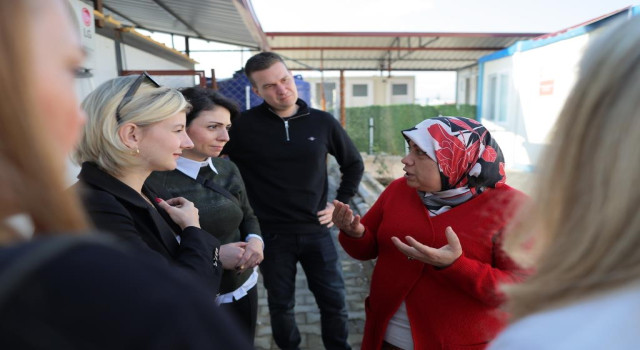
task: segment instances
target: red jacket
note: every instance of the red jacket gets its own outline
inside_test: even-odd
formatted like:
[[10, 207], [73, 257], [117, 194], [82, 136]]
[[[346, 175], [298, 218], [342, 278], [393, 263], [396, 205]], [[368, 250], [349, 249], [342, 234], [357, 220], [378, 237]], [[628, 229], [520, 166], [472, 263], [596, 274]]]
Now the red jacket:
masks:
[[[416, 190], [407, 186], [405, 178], [401, 178], [390, 184], [362, 220], [366, 230], [362, 238], [352, 238], [341, 232], [339, 236], [340, 242], [348, 254], [359, 260], [377, 259], [371, 282], [370, 295], [365, 301], [366, 321], [362, 349], [380, 349], [388, 323], [404, 299], [407, 307], [415, 349], [483, 349], [503, 326], [504, 315], [500, 315], [497, 309], [503, 298], [496, 288], [500, 283], [520, 280], [524, 273], [499, 248], [504, 227], [507, 219], [512, 216], [516, 207], [526, 196], [508, 186], [488, 190], [479, 196], [438, 216], [430, 217]], [[395, 236], [403, 240], [408, 234], [423, 244], [438, 248], [447, 244], [444, 231], [447, 226], [451, 226], [458, 236], [464, 253], [450, 267], [439, 269], [415, 260], [410, 261], [395, 247], [390, 238]]]

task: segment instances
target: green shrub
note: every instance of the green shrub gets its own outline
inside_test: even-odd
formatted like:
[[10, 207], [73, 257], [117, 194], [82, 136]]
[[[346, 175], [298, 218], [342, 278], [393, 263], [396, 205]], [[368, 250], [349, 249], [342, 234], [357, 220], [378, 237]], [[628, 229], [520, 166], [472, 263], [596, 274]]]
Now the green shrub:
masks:
[[425, 106], [409, 104], [405, 105], [354, 107], [346, 109], [346, 130], [360, 152], [368, 152], [369, 144], [369, 117], [374, 119], [374, 149], [378, 152], [396, 155], [405, 155], [405, 142], [400, 132], [414, 126], [423, 120], [441, 115], [446, 116], [461, 116], [475, 119], [476, 106], [470, 105], [455, 105]]

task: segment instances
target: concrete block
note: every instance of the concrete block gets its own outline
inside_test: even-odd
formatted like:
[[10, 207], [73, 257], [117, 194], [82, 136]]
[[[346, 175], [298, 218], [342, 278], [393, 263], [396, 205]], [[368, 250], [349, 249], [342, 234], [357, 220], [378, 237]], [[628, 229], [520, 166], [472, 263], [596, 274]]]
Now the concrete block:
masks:
[[312, 324], [319, 323], [321, 319], [321, 315], [320, 312], [309, 312], [305, 313], [306, 316], [306, 320], [308, 324]]
[[255, 338], [254, 341], [254, 346], [256, 350], [269, 350], [271, 349], [270, 340], [266, 338], [265, 339]]

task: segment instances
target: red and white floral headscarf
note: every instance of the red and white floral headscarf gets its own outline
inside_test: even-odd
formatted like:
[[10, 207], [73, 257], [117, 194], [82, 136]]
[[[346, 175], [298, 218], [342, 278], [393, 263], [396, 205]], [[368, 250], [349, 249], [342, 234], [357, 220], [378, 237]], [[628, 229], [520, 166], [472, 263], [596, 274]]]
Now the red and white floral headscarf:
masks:
[[442, 185], [442, 191], [430, 193], [420, 192], [423, 201], [432, 215], [438, 215], [457, 205], [461, 204], [483, 192], [488, 187], [495, 188], [505, 183], [504, 157], [498, 145], [483, 125], [474, 120], [461, 117], [438, 117], [425, 120], [411, 129], [401, 131], [406, 139], [412, 141], [433, 160], [438, 164]]

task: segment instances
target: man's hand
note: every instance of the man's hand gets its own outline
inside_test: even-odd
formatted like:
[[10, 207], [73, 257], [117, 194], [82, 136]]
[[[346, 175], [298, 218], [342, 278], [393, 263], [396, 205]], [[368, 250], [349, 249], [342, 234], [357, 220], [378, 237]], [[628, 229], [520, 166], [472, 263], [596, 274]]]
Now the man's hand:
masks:
[[334, 205], [331, 203], [327, 202], [327, 204], [325, 208], [317, 213], [320, 225], [327, 225], [328, 228], [333, 227], [332, 216], [334, 209]]
[[421, 244], [410, 236], [406, 236], [405, 238], [409, 245], [405, 244], [399, 239], [396, 237], [392, 237], [391, 240], [399, 250], [411, 260], [412, 259], [418, 260], [431, 265], [442, 268], [449, 266], [455, 262], [462, 254], [462, 248], [459, 239], [451, 227], [447, 227], [445, 230], [445, 234], [448, 242], [448, 244], [438, 249]]

